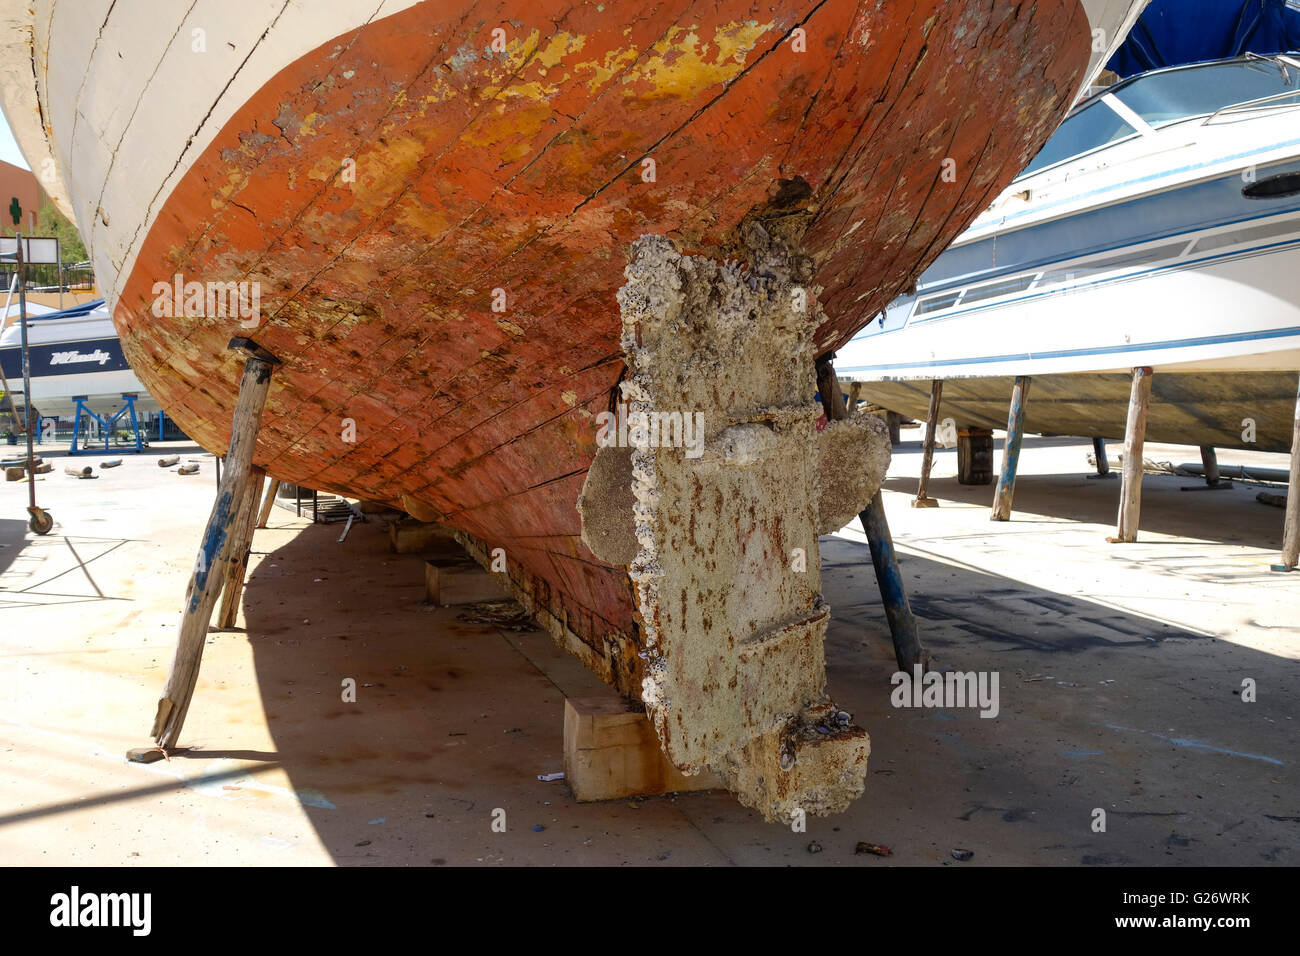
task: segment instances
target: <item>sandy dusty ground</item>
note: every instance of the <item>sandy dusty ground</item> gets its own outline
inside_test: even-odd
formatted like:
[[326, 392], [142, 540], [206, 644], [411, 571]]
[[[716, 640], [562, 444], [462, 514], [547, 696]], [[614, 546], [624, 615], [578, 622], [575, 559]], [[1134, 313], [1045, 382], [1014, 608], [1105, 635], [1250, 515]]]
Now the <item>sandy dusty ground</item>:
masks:
[[[999, 673], [1000, 715], [986, 720], [970, 709], [895, 709], [890, 703], [892, 656], [865, 544], [857, 525], [823, 541], [826, 595], [836, 613], [826, 651], [833, 694], [873, 736], [867, 795], [842, 817], [809, 820], [806, 834], [764, 823], [721, 791], [578, 805], [562, 781], [540, 782], [537, 775], [561, 770], [563, 696], [590, 690], [595, 679], [539, 632], [502, 632], [424, 604], [421, 559], [390, 554], [381, 524], [358, 525], [340, 544], [341, 525], [312, 526], [279, 508], [255, 541], [253, 570], [239, 629], [211, 634], [184, 738], [191, 751], [151, 765], [127, 764], [124, 751], [144, 744], [174, 644], [181, 598], [215, 488], [212, 457], [182, 446], [203, 468], [190, 478], [157, 468], [161, 445], [90, 482], [51, 473], [36, 488], [58, 522], [48, 538], [26, 533], [26, 485], [0, 486], [0, 861], [7, 864], [356, 865], [395, 864], [937, 864], [1300, 864], [1296, 678], [1300, 672], [1300, 576], [1268, 572], [1280, 543], [1282, 511], [1255, 504], [1253, 486], [1222, 492], [1179, 492], [1188, 479], [1147, 477], [1141, 542], [1109, 546], [1119, 482], [1088, 481], [1084, 440], [1027, 439], [1012, 523], [988, 521], [992, 489], [958, 486], [954, 451], [940, 451], [931, 488], [942, 508], [909, 509], [919, 465], [915, 431], [905, 431], [887, 482], [886, 503], [922, 635], [943, 665]], [[1196, 450], [1148, 445], [1147, 458], [1192, 462]], [[854, 854], [858, 840], [892, 846], [891, 859]], [[358, 702], [341, 702], [340, 682], [357, 680]], [[1220, 455], [1223, 463], [1249, 459], [1281, 467], [1280, 457]], [[491, 832], [492, 811], [505, 810], [508, 832]], [[1256, 682], [1257, 702], [1240, 697], [1244, 679]], [[1106, 810], [1106, 832], [1093, 832], [1096, 809]], [[954, 862], [954, 847], [975, 851], [969, 863]]]

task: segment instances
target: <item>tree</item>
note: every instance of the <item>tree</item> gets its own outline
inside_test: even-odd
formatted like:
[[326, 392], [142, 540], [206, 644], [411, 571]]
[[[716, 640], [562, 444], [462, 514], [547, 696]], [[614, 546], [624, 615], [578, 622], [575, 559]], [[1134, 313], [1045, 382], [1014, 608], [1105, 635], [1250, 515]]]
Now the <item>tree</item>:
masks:
[[[38, 211], [36, 226], [33, 235], [57, 237], [60, 242], [61, 258], [66, 263], [86, 260], [88, 256], [86, 248], [76, 227], [53, 203], [47, 201]], [[15, 228], [7, 221], [3, 226], [1, 234], [8, 236], [15, 236]]]

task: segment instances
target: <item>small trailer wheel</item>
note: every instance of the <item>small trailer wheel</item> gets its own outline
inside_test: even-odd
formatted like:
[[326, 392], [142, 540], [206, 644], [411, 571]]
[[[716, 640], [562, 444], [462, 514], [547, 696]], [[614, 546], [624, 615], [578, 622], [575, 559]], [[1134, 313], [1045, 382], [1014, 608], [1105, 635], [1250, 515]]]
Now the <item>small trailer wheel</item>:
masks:
[[29, 526], [32, 532], [38, 535], [46, 535], [52, 530], [53, 524], [53, 518], [51, 514], [41, 509], [36, 509], [32, 514], [29, 520]]

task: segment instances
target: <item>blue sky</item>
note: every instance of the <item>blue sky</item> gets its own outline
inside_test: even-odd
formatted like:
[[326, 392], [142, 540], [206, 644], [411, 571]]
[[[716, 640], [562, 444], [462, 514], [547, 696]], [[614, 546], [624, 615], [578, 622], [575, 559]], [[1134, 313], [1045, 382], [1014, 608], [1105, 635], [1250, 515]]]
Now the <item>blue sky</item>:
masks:
[[19, 166], [25, 169], [30, 169], [29, 165], [23, 157], [2, 114], [0, 114], [0, 160]]

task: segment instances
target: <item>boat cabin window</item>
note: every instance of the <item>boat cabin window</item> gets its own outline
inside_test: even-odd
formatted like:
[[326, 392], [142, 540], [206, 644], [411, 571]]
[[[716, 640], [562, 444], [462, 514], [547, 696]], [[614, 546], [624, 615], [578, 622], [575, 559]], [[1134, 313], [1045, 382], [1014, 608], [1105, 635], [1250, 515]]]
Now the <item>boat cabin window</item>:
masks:
[[1146, 75], [1111, 91], [1115, 97], [1129, 107], [1151, 126], [1157, 129], [1192, 118], [1207, 116], [1228, 108], [1276, 97], [1266, 103], [1258, 103], [1258, 108], [1300, 106], [1300, 70], [1283, 66], [1271, 59], [1207, 64]]
[[[1155, 130], [1193, 118], [1200, 118], [1236, 108], [1267, 109], [1300, 106], [1300, 68], [1271, 59], [1256, 58], [1210, 63], [1158, 71], [1119, 83], [1106, 91]], [[1117, 112], [1098, 98], [1084, 104], [1063, 123], [1020, 177], [1027, 176], [1137, 135], [1138, 131]]]
[[1109, 145], [1138, 135], [1137, 130], [1098, 99], [1086, 106], [1065, 121], [1022, 174], [1026, 176]]

